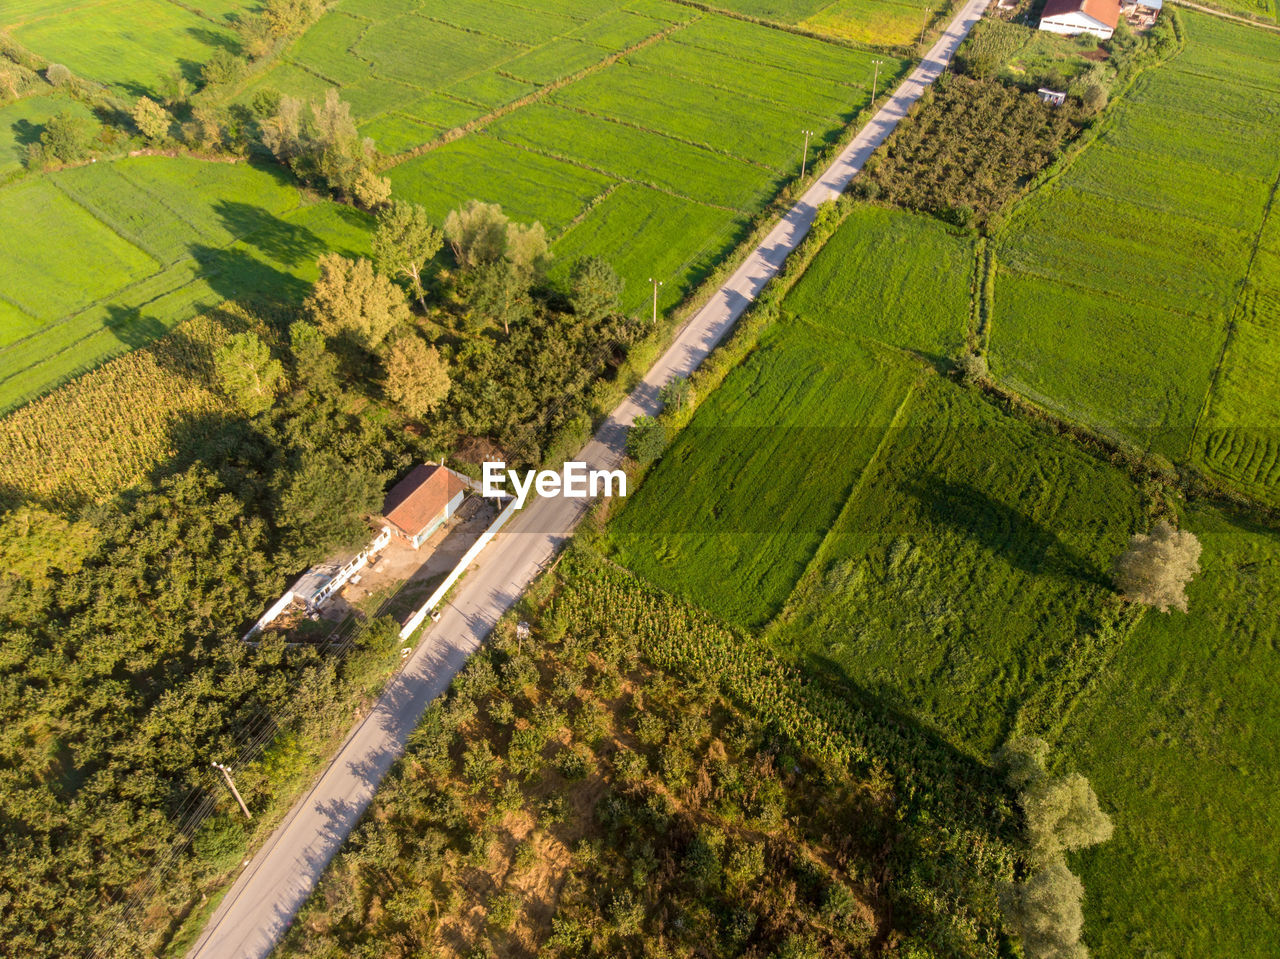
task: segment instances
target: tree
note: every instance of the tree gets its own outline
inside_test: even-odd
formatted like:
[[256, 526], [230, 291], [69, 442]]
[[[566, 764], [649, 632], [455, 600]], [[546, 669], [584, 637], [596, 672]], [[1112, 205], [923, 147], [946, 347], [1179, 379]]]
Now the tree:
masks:
[[508, 222], [505, 257], [522, 279], [526, 286], [539, 281], [544, 277], [549, 258], [547, 241], [544, 228], [539, 221], [528, 225]]
[[70, 83], [73, 78], [72, 72], [64, 65], [57, 63], [52, 63], [45, 69], [45, 76], [48, 82], [55, 87], [60, 87]]
[[357, 175], [353, 187], [354, 197], [359, 204], [369, 210], [375, 210], [388, 202], [391, 196], [391, 184], [389, 178], [380, 177], [368, 167], [363, 167]]
[[626, 447], [627, 453], [639, 463], [646, 464], [658, 459], [664, 451], [667, 443], [666, 428], [660, 421], [653, 417], [642, 415], [636, 418], [628, 432]]
[[1200, 543], [1193, 533], [1178, 530], [1162, 518], [1149, 534], [1136, 534], [1131, 538], [1129, 547], [1115, 562], [1112, 572], [1116, 584], [1126, 600], [1154, 607], [1165, 613], [1172, 607], [1185, 613], [1189, 607], [1184, 588], [1199, 571]]
[[214, 359], [219, 382], [224, 392], [242, 411], [251, 416], [256, 415], [270, 408], [284, 380], [284, 371], [280, 362], [272, 358], [269, 348], [253, 332], [234, 334], [227, 343], [216, 351]]
[[328, 350], [324, 336], [316, 326], [304, 320], [298, 320], [290, 325], [290, 347], [298, 380], [310, 390], [320, 393], [331, 391], [337, 387], [337, 357]]
[[386, 361], [386, 392], [410, 417], [421, 417], [431, 412], [443, 402], [449, 391], [451, 383], [445, 364], [434, 346], [428, 346], [417, 334], [409, 334], [396, 340], [389, 351]]
[[279, 524], [289, 531], [291, 547], [308, 559], [319, 559], [338, 549], [354, 549], [364, 544], [370, 536], [365, 517], [380, 509], [382, 498], [382, 481], [378, 475], [362, 465], [347, 463], [330, 449], [305, 450], [285, 482], [279, 496]]
[[65, 163], [78, 161], [88, 155], [92, 139], [96, 132], [97, 124], [88, 118], [69, 111], [63, 111], [50, 118], [47, 122], [41, 134], [40, 140], [45, 155]]
[[428, 219], [425, 209], [418, 205], [397, 200], [379, 215], [372, 241], [374, 262], [380, 271], [387, 275], [403, 277], [409, 280], [422, 308], [426, 310], [425, 290], [423, 276], [443, 244], [443, 235]]
[[1083, 105], [1090, 114], [1098, 114], [1108, 103], [1108, 94], [1104, 87], [1096, 83], [1091, 83], [1086, 87], [1082, 96]]
[[580, 259], [575, 263], [570, 276], [570, 304], [576, 314], [593, 318], [617, 311], [623, 287], [623, 281], [609, 263], [601, 257], [591, 256]]
[[682, 410], [691, 405], [694, 399], [694, 392], [689, 378], [685, 376], [676, 376], [663, 386], [660, 391], [660, 396], [665, 408], [672, 410]]
[[470, 305], [473, 316], [490, 325], [502, 324], [505, 334], [510, 335], [510, 326], [528, 317], [529, 311], [528, 284], [514, 266], [505, 260], [485, 264], [478, 270], [470, 301]]
[[138, 99], [132, 112], [132, 117], [135, 125], [145, 138], [154, 142], [166, 138], [170, 127], [171, 118], [168, 112], [148, 97], [143, 96]]
[[1110, 819], [1101, 809], [1096, 795], [1086, 778], [1078, 773], [1071, 773], [1059, 778], [1039, 777], [1024, 790], [1020, 798], [1035, 856], [1046, 859], [1060, 852], [1079, 850], [1108, 840], [1114, 830]]
[[25, 579], [38, 586], [48, 585], [53, 570], [68, 574], [77, 572], [94, 549], [95, 527], [83, 521], [70, 521], [61, 516], [33, 506], [25, 505], [0, 516], [0, 576], [9, 575]]
[[444, 224], [444, 235], [450, 245], [459, 266], [465, 269], [473, 269], [481, 265], [496, 262], [506, 254], [508, 238], [508, 219], [497, 204], [488, 204], [472, 199], [463, 207], [448, 214]]
[[320, 276], [305, 304], [311, 316], [325, 335], [331, 337], [344, 337], [367, 350], [374, 350], [395, 327], [410, 320], [410, 311], [402, 291], [386, 277], [374, 272], [371, 262], [363, 258], [352, 261], [333, 252], [319, 258]]
[[989, 378], [989, 368], [986, 358], [981, 354], [966, 349], [958, 358], [956, 362], [956, 371], [961, 383], [966, 386], [976, 386], [987, 382]]
[[1059, 856], [1034, 868], [1024, 882], [1004, 886], [999, 895], [1002, 910], [1006, 919], [1016, 930], [1022, 941], [1024, 952], [1028, 959], [1085, 959], [1089, 953], [1079, 939], [1083, 924], [1083, 886]]
[[207, 62], [202, 66], [200, 79], [204, 86], [225, 84], [235, 80], [241, 73], [245, 66], [243, 59], [227, 49], [216, 50]]
[[269, 33], [276, 38], [286, 38], [301, 33], [311, 21], [317, 17], [322, 7], [321, 0], [267, 0], [262, 16], [267, 23]]

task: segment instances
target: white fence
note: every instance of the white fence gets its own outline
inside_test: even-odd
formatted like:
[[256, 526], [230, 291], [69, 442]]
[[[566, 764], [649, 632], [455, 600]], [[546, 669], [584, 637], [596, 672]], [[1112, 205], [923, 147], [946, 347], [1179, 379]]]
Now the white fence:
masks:
[[419, 628], [427, 616], [440, 602], [448, 591], [516, 510], [516, 501], [513, 496], [507, 505], [493, 522], [467, 551], [449, 574], [425, 602], [404, 625], [399, 634], [399, 638], [403, 641]]

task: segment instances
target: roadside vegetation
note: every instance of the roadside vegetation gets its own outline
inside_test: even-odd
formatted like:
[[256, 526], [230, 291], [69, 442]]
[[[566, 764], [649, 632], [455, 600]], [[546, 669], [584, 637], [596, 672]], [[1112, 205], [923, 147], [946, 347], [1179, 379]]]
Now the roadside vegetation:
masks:
[[996, 886], [1012, 877], [1011, 801], [997, 778], [908, 727], [809, 683], [746, 638], [593, 555], [581, 539], [572, 556], [523, 603], [533, 629], [525, 639], [509, 619], [430, 710], [364, 821], [330, 870], [284, 944], [285, 955], [318, 956], [375, 952], [386, 956], [532, 954], [559, 956], [640, 954], [829, 956], [924, 955], [939, 947], [954, 956], [997, 956]]

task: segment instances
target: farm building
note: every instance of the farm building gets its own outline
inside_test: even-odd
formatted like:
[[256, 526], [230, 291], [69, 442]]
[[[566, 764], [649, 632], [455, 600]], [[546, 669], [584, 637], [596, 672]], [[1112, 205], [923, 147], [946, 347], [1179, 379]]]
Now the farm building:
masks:
[[1105, 40], [1112, 36], [1120, 16], [1120, 0], [1048, 0], [1044, 8], [1038, 29], [1060, 34], [1073, 36], [1088, 33]]
[[1121, 12], [1131, 26], [1140, 30], [1149, 28], [1154, 24], [1162, 9], [1163, 0], [1122, 0]]
[[383, 517], [394, 533], [417, 549], [454, 513], [461, 504], [467, 487], [463, 479], [443, 465], [425, 464], [417, 467], [391, 489], [384, 504]]

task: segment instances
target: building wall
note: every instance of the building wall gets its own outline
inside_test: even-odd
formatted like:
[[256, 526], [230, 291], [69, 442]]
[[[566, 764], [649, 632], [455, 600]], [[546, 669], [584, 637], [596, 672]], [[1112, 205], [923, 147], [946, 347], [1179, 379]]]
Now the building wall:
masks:
[[1063, 35], [1074, 36], [1083, 33], [1090, 33], [1101, 39], [1109, 39], [1113, 33], [1113, 29], [1081, 13], [1072, 13], [1049, 18], [1042, 18], [1039, 25], [1039, 29]]
[[447, 519], [453, 516], [465, 498], [465, 490], [460, 490], [446, 505], [440, 514], [428, 524], [423, 531], [413, 538], [412, 544], [415, 549], [419, 548]]

